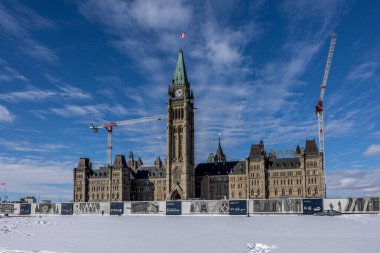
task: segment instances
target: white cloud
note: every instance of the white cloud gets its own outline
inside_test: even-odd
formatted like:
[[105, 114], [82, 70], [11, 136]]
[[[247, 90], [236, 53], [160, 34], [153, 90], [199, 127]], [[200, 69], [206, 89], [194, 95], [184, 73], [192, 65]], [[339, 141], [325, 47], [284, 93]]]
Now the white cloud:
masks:
[[379, 168], [375, 169], [342, 169], [330, 171], [327, 171], [326, 177], [327, 189], [327, 197], [344, 197], [369, 196], [367, 195], [376, 196], [380, 196], [380, 187], [378, 183], [380, 179], [380, 169]]
[[[7, 182], [7, 191], [10, 193], [15, 193], [38, 196], [39, 194], [43, 198], [57, 199], [61, 196], [64, 200], [71, 200], [72, 190], [72, 169], [76, 166], [75, 162], [44, 160], [38, 157], [28, 158], [18, 158], [0, 155], [0, 164], [1, 180]], [[62, 187], [63, 185], [67, 185], [67, 187]]]
[[370, 146], [369, 146], [365, 152], [362, 154], [365, 156], [375, 156], [380, 155], [380, 144], [374, 144]]
[[363, 81], [372, 78], [376, 73], [379, 68], [379, 64], [375, 62], [370, 62], [366, 63], [363, 63], [358, 66], [357, 66], [352, 70], [351, 70], [349, 76], [348, 74], [348, 79], [351, 81]]
[[43, 144], [31, 143], [27, 141], [21, 141], [19, 140], [15, 141], [11, 141], [4, 139], [0, 138], [0, 145], [5, 147], [10, 150], [14, 151], [25, 152], [36, 152], [40, 153], [53, 152], [63, 149], [68, 148], [68, 146], [60, 144]]
[[0, 82], [9, 82], [16, 81], [29, 82], [29, 80], [24, 76], [14, 69], [10, 67], [6, 61], [1, 58], [0, 59]]
[[16, 91], [3, 94], [0, 94], [0, 100], [9, 102], [32, 101], [39, 101], [51, 99], [56, 99], [60, 100], [65, 99], [90, 99], [92, 95], [76, 87], [68, 85], [64, 85], [59, 87], [60, 91], [48, 90], [43, 90], [36, 88], [32, 87], [27, 90], [21, 91]]
[[42, 44], [36, 40], [32, 38], [31, 33], [32, 30], [51, 29], [55, 27], [53, 23], [49, 20], [40, 16], [35, 12], [29, 8], [20, 4], [14, 4], [7, 8], [4, 4], [0, 4], [0, 26], [3, 32], [10, 36], [13, 40], [18, 48], [20, 50], [32, 57], [46, 61], [50, 62], [54, 62], [58, 59], [57, 55], [50, 49]]
[[4, 106], [0, 105], [0, 121], [7, 122], [13, 122], [15, 120], [15, 116]]
[[185, 6], [184, 1], [177, 1], [173, 0], [161, 1], [148, 0], [146, 1], [136, 1], [132, 4], [131, 9], [131, 16], [135, 18], [137, 22], [140, 26], [155, 29], [166, 29], [170, 30], [179, 28], [184, 27], [189, 23], [192, 15], [191, 10], [189, 6]]
[[130, 111], [128, 110], [124, 107], [118, 104], [113, 105], [103, 104], [97, 104], [93, 105], [87, 105], [83, 106], [75, 105], [66, 105], [62, 108], [53, 108], [49, 110], [61, 116], [67, 117], [84, 116], [87, 118], [97, 118], [102, 117], [107, 114], [120, 115], [125, 115], [130, 114]]

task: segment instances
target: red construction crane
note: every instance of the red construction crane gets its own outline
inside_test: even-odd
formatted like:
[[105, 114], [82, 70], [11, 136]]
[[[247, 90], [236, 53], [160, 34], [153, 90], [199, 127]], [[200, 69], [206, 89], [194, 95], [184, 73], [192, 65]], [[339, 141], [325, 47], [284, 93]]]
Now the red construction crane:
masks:
[[108, 150], [108, 165], [112, 166], [112, 133], [113, 127], [117, 126], [128, 125], [152, 121], [156, 121], [164, 119], [167, 116], [163, 115], [157, 115], [159, 116], [146, 117], [128, 120], [116, 122], [111, 122], [98, 126], [91, 124], [91, 129], [93, 129], [94, 133], [97, 133], [99, 129], [103, 128], [107, 130]]
[[[330, 44], [327, 58], [322, 82], [321, 86], [320, 95], [320, 96], [316, 106], [315, 113], [317, 114], [318, 122], [319, 147], [319, 149], [322, 154], [322, 167], [324, 171], [325, 169], [325, 161], [324, 140], [324, 133], [323, 112], [323, 100], [326, 87], [331, 64], [335, 47], [336, 41], [336, 35], [334, 32], [331, 36]], [[326, 195], [326, 183], [325, 185], [325, 197]]]

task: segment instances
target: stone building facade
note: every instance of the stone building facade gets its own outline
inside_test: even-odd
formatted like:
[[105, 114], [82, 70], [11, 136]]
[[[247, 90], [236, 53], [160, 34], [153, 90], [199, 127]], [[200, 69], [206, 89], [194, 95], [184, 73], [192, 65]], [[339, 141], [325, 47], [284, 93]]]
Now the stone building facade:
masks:
[[237, 161], [228, 161], [222, 149], [220, 140], [215, 154], [209, 154], [207, 163], [194, 164], [194, 96], [187, 77], [183, 53], [181, 49], [172, 82], [168, 89], [167, 114], [166, 133], [167, 131], [166, 146], [167, 153], [164, 163], [159, 156], [152, 166], [145, 166], [139, 157], [136, 161], [132, 152], [130, 152], [128, 162], [123, 155], [117, 155], [112, 166], [102, 167], [94, 170], [88, 158], [80, 158], [78, 165], [74, 170], [73, 197], [74, 202], [101, 201], [157, 201], [175, 199], [246, 199], [289, 198], [319, 198], [324, 196], [325, 187], [324, 183], [323, 154], [319, 152], [315, 140], [306, 140], [305, 148], [297, 146], [292, 157], [277, 157], [276, 152], [266, 152], [263, 140], [256, 144], [252, 145], [245, 160]]

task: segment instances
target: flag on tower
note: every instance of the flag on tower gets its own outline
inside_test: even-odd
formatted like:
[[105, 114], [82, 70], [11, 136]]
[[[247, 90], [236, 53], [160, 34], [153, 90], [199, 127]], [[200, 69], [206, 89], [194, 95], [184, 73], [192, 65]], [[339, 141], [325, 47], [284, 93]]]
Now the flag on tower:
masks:
[[180, 36], [180, 40], [184, 39], [186, 36], [186, 32], [183, 32]]

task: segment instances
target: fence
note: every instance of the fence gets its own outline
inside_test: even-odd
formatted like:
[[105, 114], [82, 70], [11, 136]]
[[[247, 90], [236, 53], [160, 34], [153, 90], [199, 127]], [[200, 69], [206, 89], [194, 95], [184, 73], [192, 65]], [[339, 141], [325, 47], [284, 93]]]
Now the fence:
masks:
[[64, 203], [38, 203], [34, 204], [18, 203], [0, 203], [0, 214], [26, 215], [47, 214], [55, 215], [92, 214], [103, 215], [101, 214], [116, 215], [247, 215], [247, 210], [251, 214], [311, 214], [325, 210], [335, 210], [347, 214], [380, 213], [380, 197], [367, 197], [365, 198], [318, 199], [273, 199], [227, 200], [197, 200], [175, 201], [144, 201], [122, 202], [86, 202]]

